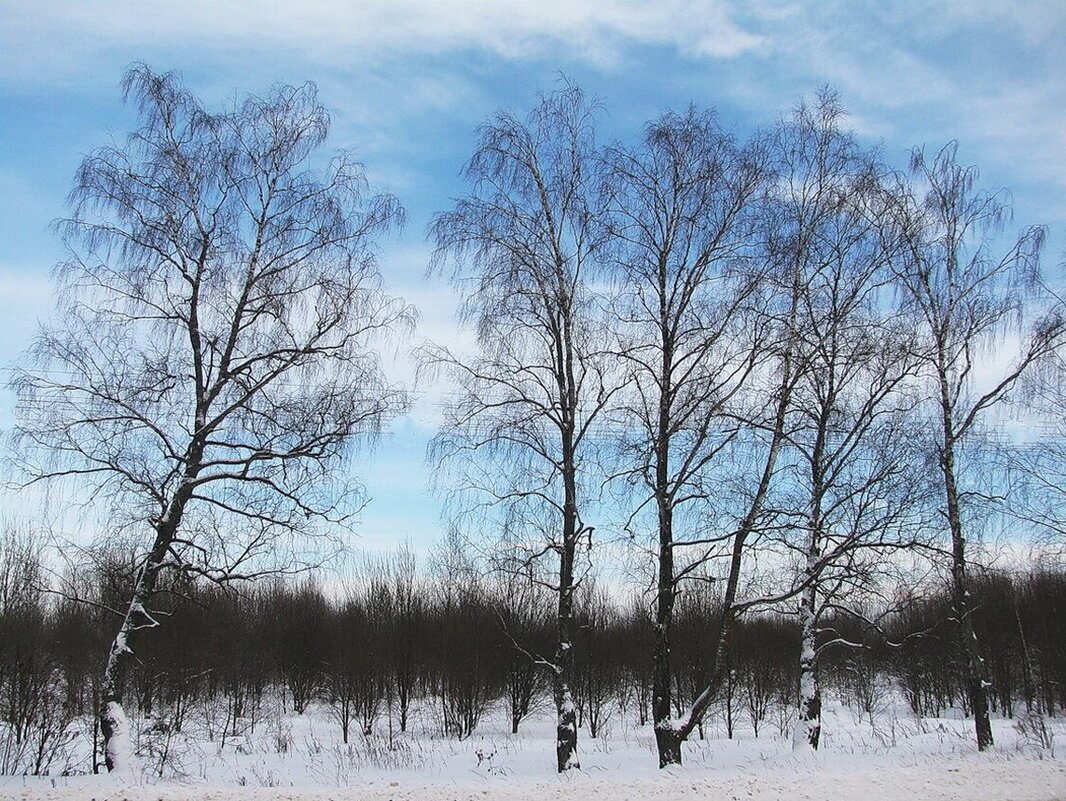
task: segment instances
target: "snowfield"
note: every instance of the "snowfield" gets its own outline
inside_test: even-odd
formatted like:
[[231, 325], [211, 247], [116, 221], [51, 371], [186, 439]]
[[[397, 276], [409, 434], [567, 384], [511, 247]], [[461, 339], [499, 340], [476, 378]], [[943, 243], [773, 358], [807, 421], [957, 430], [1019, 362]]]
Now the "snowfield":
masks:
[[27, 781], [26, 785], [0, 787], [3, 797], [28, 801], [69, 801], [73, 799], [127, 799], [131, 801], [332, 801], [342, 799], [365, 799], [369, 801], [479, 801], [485, 799], [509, 799], [515, 801], [553, 801], [565, 799], [603, 799], [611, 801], [708, 801], [806, 799], [813, 801], [884, 801], [903, 799], [989, 801], [1039, 801], [1066, 798], [1066, 767], [1059, 761], [1037, 761], [995, 755], [987, 759], [955, 757], [925, 765], [899, 765], [887, 760], [865, 761], [861, 766], [839, 762], [812, 767], [772, 764], [715, 771], [705, 767], [672, 769], [652, 778], [627, 779], [624, 771], [611, 775], [589, 772], [534, 782], [486, 778], [429, 782], [379, 781], [348, 788], [228, 788], [172, 785], [117, 785], [103, 777], [57, 780], [55, 787]]
[[408, 734], [390, 740], [386, 731], [342, 746], [335, 723], [319, 710], [282, 717], [229, 740], [224, 747], [184, 735], [169, 742], [162, 778], [158, 777], [159, 745], [142, 736], [139, 775], [122, 779], [111, 776], [0, 777], [0, 798], [21, 801], [320, 801], [350, 799], [373, 801], [451, 801], [495, 799], [502, 801], [577, 801], [588, 798], [609, 801], [749, 801], [791, 799], [858, 801], [925, 800], [1018, 801], [1066, 799], [1066, 719], [1049, 720], [1052, 747], [1039, 747], [1010, 720], [995, 720], [996, 748], [983, 756], [975, 753], [971, 721], [954, 719], [918, 720], [899, 711], [882, 713], [871, 722], [831, 704], [824, 715], [823, 748], [811, 758], [793, 756], [789, 738], [772, 725], [757, 740], [742, 722], [731, 741], [718, 721], [707, 726], [706, 739], [686, 744], [684, 767], [658, 771], [650, 728], [631, 725], [617, 712], [603, 735], [594, 741], [582, 730], [579, 742], [582, 770], [560, 776], [553, 773], [552, 717], [544, 712], [526, 721], [517, 737], [505, 729], [504, 714], [489, 715], [472, 738], [461, 742], [440, 737], [430, 725], [432, 714], [424, 714]]

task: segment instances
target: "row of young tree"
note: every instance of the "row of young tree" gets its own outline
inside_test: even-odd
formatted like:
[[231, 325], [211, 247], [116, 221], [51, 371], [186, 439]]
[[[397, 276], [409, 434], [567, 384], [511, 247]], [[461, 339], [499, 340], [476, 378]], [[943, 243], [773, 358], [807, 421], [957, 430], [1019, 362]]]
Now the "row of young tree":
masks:
[[[222, 746], [267, 725], [270, 704], [301, 715], [316, 709], [334, 721], [343, 744], [353, 737], [400, 737], [413, 726], [434, 736], [469, 738], [490, 709], [505, 710], [515, 735], [529, 714], [545, 707], [551, 687], [534, 656], [550, 648], [555, 628], [540, 588], [497, 577], [479, 577], [474, 566], [453, 554], [422, 571], [407, 551], [366, 565], [359, 578], [327, 590], [313, 579], [269, 581], [239, 591], [199, 580], [174, 578], [161, 587], [157, 610], [171, 619], [141, 650], [128, 686], [148, 740], [195, 731]], [[110, 558], [60, 582], [49, 578], [36, 550], [10, 537], [0, 555], [0, 710], [4, 725], [0, 743], [1, 773], [46, 773], [56, 768], [74, 721], [92, 717], [100, 691], [98, 658], [106, 646], [105, 611], [137, 568], [135, 560]], [[876, 627], [850, 615], [833, 618], [820, 638], [824, 682], [857, 717], [874, 721], [902, 697], [920, 718], [968, 712], [969, 694], [959, 680], [957, 644], [946, 621], [951, 593], [943, 587], [905, 604]], [[1066, 573], [1045, 571], [1019, 576], [987, 572], [974, 582], [975, 627], [999, 656], [991, 661], [990, 703], [1005, 717], [1021, 712], [1033, 720], [1066, 712], [1066, 620]], [[643, 726], [652, 719], [654, 677], [649, 655], [656, 636], [647, 593], [624, 600], [590, 582], [575, 597], [574, 691], [576, 723], [596, 739], [618, 715]], [[728, 676], [712, 710], [713, 720], [731, 739], [739, 726], [758, 736], [769, 727], [790, 727], [799, 687], [800, 628], [794, 616], [768, 613], [739, 620], [728, 656]], [[673, 699], [676, 715], [700, 693], [714, 659], [721, 600], [709, 585], [696, 585], [679, 597], [674, 627], [681, 634]], [[68, 595], [73, 582], [81, 584], [79, 602]], [[92, 770], [100, 768], [94, 731]], [[457, 566], [466, 580], [459, 590], [455, 581]]]
[[[746, 615], [790, 608], [799, 614], [797, 749], [819, 746], [821, 640], [834, 621], [869, 614], [857, 606], [889, 588], [901, 553], [921, 554], [951, 576], [950, 614], [979, 749], [991, 746], [987, 670], [972, 607], [967, 541], [1009, 482], [1030, 529], [1059, 531], [1057, 487], [1037, 461], [1014, 458], [1009, 479], [991, 480], [979, 449], [1002, 407], [1038, 368], [1053, 377], [1064, 328], [1060, 305], [1039, 280], [1040, 228], [998, 241], [1008, 210], [1002, 195], [982, 192], [952, 143], [932, 156], [915, 149], [908, 173], [896, 172], [844, 127], [842, 105], [829, 90], [741, 143], [709, 112], [668, 113], [648, 125], [640, 142], [601, 146], [596, 140], [597, 105], [571, 85], [546, 97], [525, 117], [502, 111], [482, 126], [466, 174], [471, 190], [431, 224], [437, 272], [449, 269], [477, 343], [469, 354], [430, 344], [420, 356], [452, 386], [433, 452], [454, 519], [484, 547], [495, 574], [550, 591], [554, 640], [531, 660], [550, 677], [557, 718], [557, 768], [576, 768], [581, 654], [578, 596], [601, 549], [654, 575], [651, 710], [661, 766], [680, 762], [682, 745], [735, 680], [730, 656]], [[98, 690], [107, 768], [129, 765], [130, 668], [161, 634], [169, 575], [225, 583], [308, 566], [324, 556], [364, 500], [345, 464], [357, 446], [406, 408], [406, 395], [383, 378], [377, 347], [414, 317], [407, 305], [384, 294], [375, 256], [378, 237], [404, 219], [396, 198], [370, 193], [359, 165], [343, 152], [315, 174], [308, 165], [329, 130], [313, 86], [279, 88], [216, 113], [206, 110], [174, 77], [136, 64], [123, 83], [144, 121], [126, 142], [90, 153], [76, 176], [72, 216], [58, 225], [72, 256], [60, 269], [62, 314], [34, 345], [32, 366], [16, 371], [15, 465], [27, 483], [67, 481], [107, 506], [112, 527], [139, 542]], [[716, 602], [704, 606], [710, 655], [697, 669], [678, 661], [686, 647], [677, 605], [709, 582]], [[1058, 405], [1063, 395], [1050, 380], [1030, 397]], [[441, 584], [442, 600], [466, 596]]]

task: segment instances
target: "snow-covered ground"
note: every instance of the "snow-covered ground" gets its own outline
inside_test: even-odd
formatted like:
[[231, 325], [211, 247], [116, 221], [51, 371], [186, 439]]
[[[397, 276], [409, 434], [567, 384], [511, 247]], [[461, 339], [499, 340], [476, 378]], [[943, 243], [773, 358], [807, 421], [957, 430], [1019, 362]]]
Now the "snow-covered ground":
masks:
[[[1054, 738], [1050, 748], [1040, 746], [1008, 720], [995, 721], [996, 749], [981, 756], [974, 752], [971, 722], [960, 719], [917, 720], [900, 710], [884, 712], [871, 721], [829, 704], [824, 721], [822, 749], [812, 758], [793, 756], [788, 738], [769, 720], [757, 740], [744, 722], [730, 741], [716, 723], [706, 731], [706, 738], [686, 745], [684, 767], [658, 771], [650, 729], [630, 725], [617, 711], [596, 741], [580, 732], [582, 770], [559, 776], [553, 772], [552, 716], [543, 713], [525, 722], [517, 738], [508, 733], [502, 714], [490, 715], [471, 739], [461, 742], [440, 737], [426, 713], [407, 735], [389, 740], [386, 729], [367, 740], [355, 734], [349, 747], [341, 744], [337, 725], [319, 709], [302, 716], [265, 716], [255, 728], [227, 741], [225, 745], [184, 735], [161, 741], [142, 740], [139, 774], [121, 781], [110, 776], [0, 777], [0, 798], [24, 801], [127, 799], [131, 801], [237, 801], [247, 799], [429, 801], [468, 799], [512, 799], [516, 801], [603, 799], [710, 801], [741, 799], [842, 799], [864, 801], [966, 799], [970, 801], [1066, 799], [1066, 720], [1048, 721]], [[156, 775], [164, 744], [168, 749], [161, 779]]]

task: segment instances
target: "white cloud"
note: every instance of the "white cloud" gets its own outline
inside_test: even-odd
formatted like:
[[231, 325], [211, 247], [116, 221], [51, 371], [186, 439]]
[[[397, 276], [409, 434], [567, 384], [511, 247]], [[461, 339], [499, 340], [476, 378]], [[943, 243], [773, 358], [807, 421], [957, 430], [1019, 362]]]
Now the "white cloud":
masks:
[[0, 44], [5, 52], [7, 81], [33, 82], [73, 78], [76, 72], [84, 72], [101, 53], [115, 48], [142, 54], [146, 50], [167, 49], [225, 61], [243, 60], [253, 53], [264, 59], [297, 55], [324, 64], [363, 64], [381, 59], [477, 48], [510, 59], [543, 55], [560, 46], [590, 63], [605, 65], [617, 63], [623, 47], [632, 42], [671, 46], [684, 53], [730, 58], [758, 46], [761, 39], [733, 22], [729, 3], [672, 1], [639, 3], [616, 0], [467, 0], [445, 3], [428, 0], [306, 0], [299, 5], [258, 0], [192, 0], [146, 4], [137, 0], [85, 0], [81, 2], [47, 2], [6, 4], [0, 14]]
[[[137, 0], [46, 1], [0, 5], [0, 50], [4, 55], [3, 82], [13, 91], [47, 84], [98, 80], [99, 69], [110, 75], [132, 58], [145, 58], [160, 68], [172, 63], [199, 65], [198, 90], [207, 95], [231, 96], [235, 81], [254, 87], [278, 75], [279, 65], [296, 61], [302, 74], [318, 77], [331, 106], [358, 120], [364, 152], [387, 148], [399, 122], [423, 115], [495, 105], [471, 79], [457, 76], [466, 53], [485, 53], [511, 61], [536, 58], [563, 66], [577, 62], [610, 71], [630, 69], [633, 45], [663, 46], [682, 58], [669, 64], [715, 80], [703, 82], [704, 97], [724, 92], [767, 118], [824, 82], [836, 84], [853, 113], [851, 124], [867, 135], [908, 144], [957, 138], [995, 149], [1005, 161], [1020, 152], [1019, 166], [1033, 176], [1042, 175], [1066, 139], [1066, 99], [1060, 76], [1066, 52], [1066, 4], [1058, 2], [907, 3], [839, 2], [746, 3], [684, 0], [633, 2], [620, 0], [307, 0], [298, 6], [261, 0], [192, 0], [146, 4]], [[417, 179], [397, 174], [397, 186]], [[424, 58], [449, 60], [426, 65]]]
[[923, 2], [885, 3], [828, 0], [817, 4], [802, 2], [747, 5], [740, 21], [760, 33], [768, 47], [764, 58], [744, 60], [736, 69], [738, 80], [724, 80], [721, 86], [749, 108], [786, 109], [799, 95], [827, 82], [838, 88], [850, 113], [847, 124], [866, 137], [885, 140], [887, 156], [897, 166], [902, 166], [906, 149], [913, 145], [940, 146], [950, 139], [959, 139], [964, 157], [981, 166], [986, 187], [1013, 186], [1020, 209], [1028, 197], [1039, 210], [1035, 219], [1018, 219], [1060, 227], [1066, 224], [1066, 164], [1060, 155], [1066, 151], [1066, 85], [1060, 80], [1066, 61], [1066, 4], [1059, 2], [1012, 3], [1008, 2], [956, 3]]

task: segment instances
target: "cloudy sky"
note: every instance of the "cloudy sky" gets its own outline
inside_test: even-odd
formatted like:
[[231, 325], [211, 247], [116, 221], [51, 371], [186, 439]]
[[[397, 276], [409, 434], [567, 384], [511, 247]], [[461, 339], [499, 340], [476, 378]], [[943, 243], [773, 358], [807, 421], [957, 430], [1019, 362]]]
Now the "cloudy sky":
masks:
[[[3, 378], [53, 304], [49, 279], [51, 265], [63, 255], [49, 223], [63, 214], [74, 171], [85, 153], [136, 126], [134, 110], [123, 106], [118, 84], [123, 71], [134, 60], [181, 73], [187, 85], [211, 107], [278, 82], [315, 81], [335, 121], [330, 146], [355, 149], [375, 186], [398, 194], [409, 211], [409, 227], [383, 246], [383, 266], [389, 287], [422, 308], [419, 337], [455, 338], [448, 292], [423, 278], [428, 252], [423, 236], [428, 219], [464, 190], [457, 174], [471, 151], [473, 129], [497, 108], [526, 109], [564, 76], [604, 102], [601, 139], [632, 138], [646, 121], [668, 108], [713, 107], [740, 133], [769, 122], [825, 83], [838, 88], [854, 129], [902, 168], [910, 147], [959, 140], [961, 158], [980, 167], [984, 186], [1013, 190], [1016, 226], [1038, 223], [1050, 227], [1046, 267], [1062, 265], [1066, 243], [1066, 3], [1057, 0], [741, 2], [680, 0], [233, 0], [0, 0], [0, 366]], [[411, 502], [425, 493], [423, 451], [433, 415], [425, 400], [386, 439], [364, 472], [375, 501], [363, 516], [362, 541], [374, 548], [408, 536], [417, 546], [435, 539], [440, 528], [434, 502]], [[0, 427], [10, 426], [13, 396], [0, 392]]]

